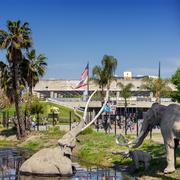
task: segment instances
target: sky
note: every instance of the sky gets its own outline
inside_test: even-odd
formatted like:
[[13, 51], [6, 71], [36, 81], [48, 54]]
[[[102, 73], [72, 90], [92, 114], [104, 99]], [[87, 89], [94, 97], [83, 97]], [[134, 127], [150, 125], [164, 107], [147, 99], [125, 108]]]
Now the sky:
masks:
[[[102, 59], [105, 54], [114, 56], [118, 61], [118, 66], [115, 75], [122, 76], [124, 71], [131, 71], [133, 76], [142, 75], [158, 75], [158, 63], [161, 62], [161, 76], [167, 78], [171, 76], [180, 65], [180, 0], [6, 0], [1, 2], [0, 21], [0, 29], [6, 30], [6, 24], [7, 20], [20, 20], [23, 22], [29, 22], [30, 26], [32, 30], [33, 46], [39, 53], [43, 53], [47, 58], [48, 68], [44, 78], [73, 79], [79, 79], [81, 73], [89, 61], [90, 73], [95, 65], [100, 65]], [[5, 59], [2, 50], [0, 53], [0, 59]]]

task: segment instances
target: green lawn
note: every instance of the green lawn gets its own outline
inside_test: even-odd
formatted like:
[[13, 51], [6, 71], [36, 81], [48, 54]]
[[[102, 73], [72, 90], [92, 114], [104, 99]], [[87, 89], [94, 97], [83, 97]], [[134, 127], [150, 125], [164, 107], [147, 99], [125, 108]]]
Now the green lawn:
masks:
[[[119, 155], [113, 155], [112, 152], [115, 151], [119, 151], [127, 149], [126, 147], [118, 146], [115, 142], [115, 136], [111, 134], [105, 134], [100, 132], [96, 132], [92, 132], [84, 133], [79, 136], [80, 143], [78, 145], [75, 151], [75, 155], [79, 157], [79, 158], [83, 160], [81, 164], [83, 165], [87, 165], [87, 161], [91, 166], [92, 164], [104, 166], [123, 165], [129, 166], [132, 164], [132, 160], [130, 158], [126, 159], [123, 158]], [[174, 178], [176, 179], [180, 177], [180, 169], [177, 169], [175, 173], [168, 175], [164, 175], [162, 172], [166, 165], [165, 152], [165, 150], [164, 145], [155, 143], [151, 140], [148, 139], [143, 142], [139, 149], [141, 149], [150, 152], [152, 157], [150, 168], [146, 171], [144, 170], [143, 165], [140, 170], [140, 171], [135, 173], [133, 175], [143, 179], [143, 177], [147, 177], [147, 179], [152, 179], [149, 177], [154, 177], [158, 179], [168, 179], [173, 180]], [[180, 168], [180, 150], [178, 150], [177, 155], [177, 168]], [[135, 138], [135, 137], [128, 135], [129, 140], [130, 139]]]
[[[100, 132], [96, 132], [89, 128], [83, 132], [77, 137], [80, 142], [77, 142], [77, 145], [73, 152], [74, 155], [78, 157], [81, 165], [86, 166], [90, 166], [97, 165], [102, 167], [103, 166], [109, 167], [114, 165], [129, 166], [132, 164], [132, 160], [129, 158], [125, 159], [119, 155], [112, 154], [112, 152], [117, 151], [123, 151], [128, 148], [119, 146], [115, 142], [115, 135], [111, 134], [107, 134]], [[147, 179], [153, 177], [156, 179], [167, 179], [174, 180], [180, 178], [180, 151], [177, 152], [177, 169], [175, 173], [167, 175], [164, 175], [162, 172], [166, 165], [164, 145], [156, 143], [148, 139], [143, 142], [140, 148], [151, 153], [152, 157], [150, 168], [145, 172], [143, 166], [139, 169], [141, 170], [131, 175], [138, 177], [138, 179]], [[43, 148], [49, 147], [53, 147], [58, 146], [58, 139], [62, 137], [65, 132], [61, 131], [58, 127], [51, 127], [48, 131], [42, 132], [33, 132], [28, 136], [26, 140], [20, 141], [16, 140], [16, 138], [12, 139], [11, 136], [6, 138], [0, 138], [0, 146], [5, 147], [16, 146], [21, 147], [29, 152], [30, 155]], [[136, 138], [128, 134], [127, 138], [131, 139]], [[160, 135], [155, 134], [156, 137]]]
[[[70, 118], [70, 111], [71, 113], [72, 121], [79, 121], [79, 117], [78, 119], [74, 114], [73, 110], [69, 108], [59, 105], [53, 103], [47, 102], [41, 101], [43, 102], [39, 102], [43, 104], [43, 112], [44, 110], [43, 114], [40, 114], [40, 118], [47, 117], [48, 117], [48, 114], [52, 112], [49, 110], [53, 107], [55, 107], [59, 108], [59, 112], [60, 112], [59, 114], [60, 122], [67, 122], [65, 123], [69, 122]], [[15, 112], [15, 107], [16, 106], [12, 105], [10, 107], [2, 109], [1, 112], [7, 112], [9, 113], [9, 117], [13, 117]], [[3, 115], [2, 117], [2, 113], [0, 113], [0, 119], [2, 122]], [[52, 120], [50, 117], [49, 120], [50, 124], [52, 121]], [[24, 111], [24, 106], [22, 106], [22, 110]], [[32, 115], [35, 116], [36, 118], [36, 115]], [[81, 111], [80, 114], [82, 114]]]

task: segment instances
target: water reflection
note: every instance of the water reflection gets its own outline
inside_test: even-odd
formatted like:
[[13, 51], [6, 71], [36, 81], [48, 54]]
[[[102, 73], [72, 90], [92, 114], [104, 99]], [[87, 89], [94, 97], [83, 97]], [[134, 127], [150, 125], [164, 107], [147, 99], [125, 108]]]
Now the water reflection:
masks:
[[21, 165], [24, 161], [27, 154], [26, 152], [21, 150], [22, 149], [8, 148], [1, 148], [0, 151], [0, 179], [5, 180], [120, 180], [127, 179], [132, 180], [136, 179], [128, 176], [125, 177], [125, 175], [115, 169], [109, 168], [100, 168], [96, 167], [90, 168], [89, 169], [83, 168], [76, 163], [74, 163], [75, 166], [77, 171], [76, 172], [72, 177], [50, 177], [30, 176], [25, 176], [19, 175], [19, 169]]

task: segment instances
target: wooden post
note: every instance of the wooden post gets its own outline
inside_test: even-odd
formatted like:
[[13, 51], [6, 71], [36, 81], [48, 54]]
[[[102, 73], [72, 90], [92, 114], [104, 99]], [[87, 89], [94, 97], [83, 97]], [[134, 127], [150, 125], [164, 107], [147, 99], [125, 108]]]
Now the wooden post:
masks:
[[4, 128], [5, 126], [6, 128], [6, 113], [7, 112], [3, 111], [3, 124], [2, 122]]
[[136, 117], [135, 115], [136, 119], [136, 136], [140, 135], [139, 134], [139, 128], [138, 124], [139, 126], [138, 122], [138, 118], [137, 107], [136, 110]]
[[53, 123], [52, 121], [53, 126], [55, 126], [55, 122], [54, 115], [54, 111], [52, 111], [52, 117]]
[[6, 127], [8, 130], [9, 124], [9, 111], [7, 111], [7, 116], [6, 121], [7, 119], [6, 123]]
[[71, 131], [71, 127], [72, 117], [72, 113], [71, 110], [69, 115], [70, 119], [69, 124], [69, 128]]
[[116, 124], [117, 120], [115, 115], [115, 136], [117, 132], [116, 131], [117, 127], [116, 129]]
[[37, 113], [37, 131], [39, 131], [39, 113]]
[[125, 108], [124, 118], [125, 116], [125, 135], [127, 135], [127, 110]]

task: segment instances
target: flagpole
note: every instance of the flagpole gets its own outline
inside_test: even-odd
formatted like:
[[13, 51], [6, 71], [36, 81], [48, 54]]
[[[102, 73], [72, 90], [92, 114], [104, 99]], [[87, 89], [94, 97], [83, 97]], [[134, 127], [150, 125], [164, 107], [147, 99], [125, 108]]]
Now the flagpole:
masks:
[[88, 73], [87, 86], [87, 99], [88, 101], [89, 93], [89, 60], [88, 63]]

